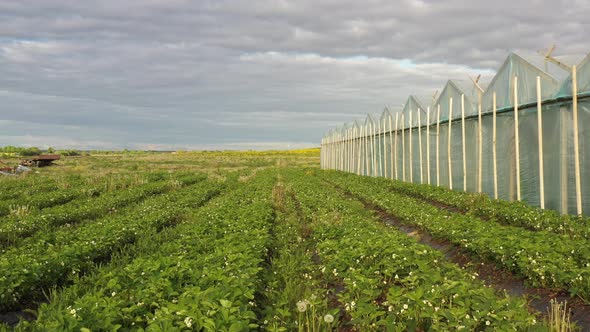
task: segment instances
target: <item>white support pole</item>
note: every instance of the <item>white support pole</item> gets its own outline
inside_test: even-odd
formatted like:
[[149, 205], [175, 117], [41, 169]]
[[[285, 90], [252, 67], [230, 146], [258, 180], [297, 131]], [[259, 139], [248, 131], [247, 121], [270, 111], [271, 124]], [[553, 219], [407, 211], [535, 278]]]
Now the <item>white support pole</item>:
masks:
[[412, 121], [412, 112], [413, 111], [409, 110], [409, 178], [410, 182], [413, 182], [413, 149], [412, 144], [413, 146], [412, 129], [413, 124]]
[[379, 175], [381, 176], [385, 176], [385, 167], [384, 165], [387, 159], [385, 157], [385, 131], [384, 127], [381, 127], [381, 119], [379, 119], [379, 131], [381, 132], [379, 135]]
[[337, 161], [336, 159], [337, 165], [337, 170], [342, 170], [342, 146], [341, 148], [342, 142], [342, 137], [341, 133], [338, 133], [336, 137], [336, 141], [337, 157]]
[[336, 134], [332, 134], [331, 137], [331, 165], [330, 169], [334, 169], [335, 167], [335, 145], [334, 141], [335, 141], [334, 135]]
[[373, 126], [374, 136], [374, 157], [375, 163], [374, 176], [379, 176], [380, 172], [380, 159], [378, 159], [378, 154], [380, 153], [380, 149], [379, 132], [380, 125], [376, 126], [374, 122]]
[[430, 180], [430, 128], [430, 107], [427, 108], [427, 112], [426, 137], [426, 157], [427, 163], [426, 167], [427, 173], [427, 182], [430, 186], [431, 181]]
[[466, 193], [467, 191], [467, 173], [466, 152], [466, 147], [465, 126], [465, 113], [464, 94], [462, 94], [461, 97], [461, 111], [462, 133], [462, 146], [463, 178], [463, 189]]
[[362, 169], [362, 126], [359, 126], [357, 129], [357, 173], [358, 175], [362, 175], [361, 171]]
[[394, 163], [395, 157], [394, 159], [393, 140], [392, 121], [392, 117], [390, 113], [388, 117], [389, 123], [389, 131], [390, 145], [390, 159], [391, 163], [390, 176], [393, 180]]
[[482, 191], [483, 165], [483, 135], [482, 130], [483, 132], [482, 119], [482, 92], [480, 89], [478, 92], [478, 175], [477, 190], [480, 194]]
[[537, 76], [536, 80], [537, 98], [537, 107], [538, 143], [539, 165], [539, 185], [540, 201], [540, 205], [541, 209], [545, 209], [544, 181], [544, 167], [543, 144], [543, 131], [542, 110], [541, 87], [541, 77]]
[[320, 144], [320, 169], [324, 169], [324, 140], [322, 137], [322, 140]]
[[342, 137], [341, 133], [337, 133], [336, 140], [337, 157], [336, 161], [337, 165], [337, 170], [342, 170]]
[[338, 158], [337, 163], [338, 161], [338, 170], [342, 170], [342, 165], [343, 161], [342, 154], [342, 134], [340, 133], [338, 133], [337, 140]]
[[346, 130], [344, 133], [340, 135], [340, 158], [341, 160], [340, 165], [340, 169], [341, 171], [345, 171], [346, 169], [346, 150], [344, 147], [344, 143], [346, 143]]
[[352, 173], [353, 169], [352, 165], [354, 161], [354, 143], [353, 145], [354, 139], [354, 129], [349, 127], [348, 132], [348, 173]]
[[356, 173], [357, 175], [361, 175], [361, 159], [362, 161], [361, 154], [361, 133], [360, 128], [353, 128], [356, 132], [356, 141], [357, 145], [356, 152]]
[[373, 153], [373, 176], [377, 176], [377, 150], [377, 135], [375, 131], [375, 125], [374, 121], [371, 125], [371, 126], [373, 133], [373, 144], [371, 144], [371, 149]]
[[402, 179], [405, 183], [406, 179], [405, 160], [405, 115], [403, 112], [401, 117], [402, 125]]
[[355, 164], [356, 166], [356, 160], [355, 156], [356, 150], [356, 144], [355, 146], [356, 140], [356, 128], [354, 127], [352, 128], [351, 129], [351, 138], [350, 142], [351, 148], [350, 146], [351, 151], [350, 162], [350, 173], [356, 173]]
[[369, 123], [366, 126], [366, 134], [367, 154], [367, 168], [366, 172], [368, 177], [372, 175], [372, 157], [371, 153], [372, 149], [372, 131]]
[[334, 169], [335, 167], [335, 135], [334, 132], [331, 136], [331, 165], [330, 169]]
[[521, 199], [521, 194], [520, 171], [520, 160], [519, 137], [519, 131], [518, 108], [518, 77], [514, 75], [514, 104], [515, 138], [515, 150], [516, 172], [516, 178], [517, 200], [520, 201]]
[[579, 146], [579, 136], [578, 119], [577, 84], [577, 69], [575, 65], [572, 68], [572, 93], [573, 115], [573, 123], [574, 145], [574, 152], [575, 174], [576, 198], [577, 214], [581, 216], [583, 212], [582, 201], [581, 182], [580, 169]]
[[326, 139], [326, 148], [327, 146], [326, 155], [326, 168], [329, 169], [330, 169], [331, 148], [330, 145], [330, 137], [329, 135]]
[[349, 128], [348, 130], [347, 149], [348, 156], [347, 161], [348, 165], [347, 170], [347, 172], [351, 173], [352, 171], [352, 156], [353, 158], [352, 151], [352, 146], [353, 148], [352, 141], [352, 128]]
[[351, 173], [355, 173], [354, 167], [355, 165], [355, 144], [354, 146], [355, 138], [355, 128], [350, 128], [350, 133], [349, 148], [350, 152], [349, 165], [349, 172]]
[[332, 169], [337, 169], [337, 138], [336, 134], [333, 134], [332, 137]]
[[346, 131], [344, 131], [344, 132], [341, 136], [341, 148], [342, 152], [341, 153], [342, 159], [342, 163], [341, 167], [342, 171], [346, 171]]
[[383, 136], [383, 153], [382, 158], [383, 162], [382, 175], [383, 177], [387, 178], [387, 150], [385, 142], [386, 125], [386, 121], [384, 119], [383, 122], [382, 130]]
[[361, 127], [361, 148], [362, 152], [361, 157], [361, 175], [365, 175], [365, 172], [367, 168], [367, 160], [366, 156], [367, 152], [366, 140], [367, 130], [363, 124]]
[[449, 189], [453, 190], [453, 183], [452, 160], [452, 122], [453, 104], [453, 100], [451, 96], [449, 99], [449, 108], [448, 131], [447, 151], [448, 157], [448, 165], [449, 185]]
[[324, 169], [328, 169], [329, 168], [328, 159], [329, 150], [328, 145], [328, 137], [324, 138], [324, 149], [325, 147], [324, 156]]
[[496, 117], [497, 107], [496, 96], [496, 92], [494, 91], [492, 96], [493, 100], [493, 117], [492, 140], [493, 168], [493, 172], [494, 194], [494, 198], [498, 200], [498, 188], [497, 165], [497, 124]]
[[350, 159], [351, 155], [350, 151], [351, 145], [350, 146], [351, 135], [351, 131], [349, 127], [346, 131], [345, 150], [345, 166], [346, 164], [345, 170], [346, 172], [350, 172]]
[[398, 127], [399, 113], [396, 113], [395, 128], [394, 148], [395, 159], [394, 170], [395, 175], [395, 179], [398, 180], [398, 152], [397, 154], [398, 148], [397, 149], [398, 143]]
[[370, 176], [369, 169], [369, 125], [367, 124], [364, 126], [365, 130], [365, 172], [366, 174], [364, 175]]
[[436, 185], [440, 187], [440, 180], [439, 155], [440, 135], [440, 105], [441, 104], [437, 105], [437, 114], [436, 145]]
[[344, 171], [345, 171], [345, 166], [346, 161], [345, 152], [346, 152], [345, 147], [346, 135], [346, 131], [344, 131], [344, 132], [341, 136], [340, 149], [341, 147], [341, 170]]
[[[383, 165], [385, 153], [385, 148], [384, 150], [385, 144], [384, 145], [385, 135], [385, 131], [382, 130], [381, 123], [381, 119], [379, 119], [379, 132], [378, 136], [379, 144], [379, 176], [383, 176]], [[383, 140], [382, 138], [381, 136], [383, 136]]]
[[422, 143], [422, 139], [421, 132], [422, 134], [421, 125], [421, 117], [420, 113], [421, 111], [418, 107], [417, 111], [418, 115], [418, 134], [419, 152], [419, 156], [420, 160], [419, 164], [420, 170], [420, 184], [424, 183], [423, 182], [423, 162]]
[[355, 126], [352, 130], [352, 138], [351, 142], [352, 148], [351, 171], [351, 173], [357, 174], [357, 170], [358, 150], [357, 142], [358, 140], [358, 134], [357, 129]]
[[346, 172], [348, 171], [348, 143], [347, 145], [348, 139], [348, 129], [346, 129], [343, 136], [343, 140], [342, 144], [343, 150], [343, 171]]

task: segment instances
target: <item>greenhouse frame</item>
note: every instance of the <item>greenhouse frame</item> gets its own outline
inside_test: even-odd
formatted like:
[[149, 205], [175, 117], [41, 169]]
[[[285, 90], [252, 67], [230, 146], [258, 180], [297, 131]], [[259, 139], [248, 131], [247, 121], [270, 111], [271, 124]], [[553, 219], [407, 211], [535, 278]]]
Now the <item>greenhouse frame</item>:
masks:
[[590, 215], [590, 104], [590, 53], [580, 61], [558, 59], [548, 55], [523, 56], [511, 52], [487, 86], [476, 81], [449, 80], [436, 98], [420, 98], [413, 95], [408, 97], [403, 107], [397, 111], [386, 107], [380, 116], [368, 116], [363, 120], [328, 131], [321, 141], [321, 168], [334, 169], [366, 176], [379, 176], [409, 182], [444, 186], [454, 190], [485, 193], [494, 198], [512, 201], [519, 200], [538, 207], [556, 210], [566, 214]]

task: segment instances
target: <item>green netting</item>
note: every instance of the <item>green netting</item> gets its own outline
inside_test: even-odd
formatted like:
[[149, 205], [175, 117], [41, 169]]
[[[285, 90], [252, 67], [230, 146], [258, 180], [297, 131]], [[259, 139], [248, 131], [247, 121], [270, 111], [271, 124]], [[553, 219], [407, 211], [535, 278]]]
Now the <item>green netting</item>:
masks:
[[[518, 77], [518, 104], [524, 104], [533, 103], [537, 101], [536, 83], [538, 75], [541, 79], [541, 97], [545, 99], [553, 97], [560, 85], [556, 76], [566, 78], [567, 72], [556, 65], [548, 61], [544, 61], [542, 57], [528, 57], [529, 61], [525, 60], [523, 57], [512, 53], [507, 58], [487, 88], [482, 97], [482, 112], [486, 113], [491, 112], [493, 107], [492, 100], [493, 91], [496, 93], [497, 110], [513, 107], [514, 103], [514, 77]], [[544, 69], [540, 68], [541, 65]]]
[[[520, 182], [520, 199], [536, 207], [541, 204], [540, 187], [538, 110], [537, 105], [537, 77], [540, 77], [542, 103], [545, 207], [565, 213], [577, 213], [577, 197], [575, 175], [572, 81], [570, 72], [541, 56], [526, 57], [510, 54], [482, 95], [481, 139], [482, 155], [481, 191], [495, 197], [494, 175], [492, 94], [496, 92], [496, 182], [498, 199], [517, 200]], [[363, 123], [356, 122], [329, 132], [323, 139], [323, 144], [354, 134], [354, 150], [345, 149], [346, 163], [345, 169], [362, 175], [383, 176], [409, 181], [451, 187], [456, 190], [478, 191], [479, 145], [478, 90], [472, 82], [449, 80], [430, 109], [430, 122], [426, 119], [427, 104], [415, 96], [409, 96], [403, 108], [398, 113], [385, 110], [379, 117], [367, 116]], [[582, 204], [584, 213], [590, 216], [590, 90], [590, 54], [577, 65], [578, 129]], [[343, 148], [328, 144], [330, 148], [322, 152], [322, 167], [343, 169], [338, 160]], [[517, 172], [517, 158], [514, 105], [514, 80], [516, 76], [518, 85], [519, 151]], [[465, 122], [461, 118], [461, 96], [464, 96]], [[437, 110], [440, 106], [439, 130], [437, 134]], [[449, 145], [452, 173], [449, 177]], [[449, 107], [452, 98], [452, 117]], [[420, 123], [417, 114], [421, 115]]]

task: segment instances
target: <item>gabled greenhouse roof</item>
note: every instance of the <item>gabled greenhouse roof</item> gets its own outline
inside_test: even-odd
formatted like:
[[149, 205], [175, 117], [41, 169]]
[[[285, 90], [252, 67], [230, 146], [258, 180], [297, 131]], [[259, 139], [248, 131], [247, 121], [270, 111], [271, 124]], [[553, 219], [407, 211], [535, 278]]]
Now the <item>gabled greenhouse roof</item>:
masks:
[[366, 116], [364, 124], [367, 125], [367, 124], [372, 125], [374, 125], [376, 122], [374, 118], [371, 114], [367, 114], [367, 116]]
[[385, 107], [381, 114], [379, 118], [381, 120], [379, 121], [388, 120], [390, 115], [391, 117], [393, 113], [390, 111], [388, 107]]
[[[590, 52], [576, 65], [577, 69], [577, 73], [578, 93], [590, 93]], [[565, 79], [562, 83], [558, 91], [555, 96], [557, 97], [572, 96], [572, 77], [570, 73]]]
[[363, 124], [358, 121], [359, 120], [354, 120], [354, 122], [352, 124], [353, 127], [361, 129], [359, 128], [361, 128]]
[[523, 56], [512, 53], [510, 53], [494, 77], [485, 91], [482, 98], [482, 112], [491, 112], [493, 107], [492, 102], [492, 97], [494, 92], [496, 93], [497, 109], [513, 106], [514, 102], [513, 90], [514, 84], [514, 76], [518, 77], [518, 103], [521, 104], [531, 103], [536, 101], [536, 80], [537, 76], [541, 77], [541, 94], [544, 99], [553, 96], [559, 87], [559, 80], [567, 77], [567, 71], [540, 55], [531, 55]]
[[[426, 112], [427, 108], [425, 107], [423, 99], [414, 95], [410, 95], [406, 101], [402, 110], [402, 113], [404, 117], [404, 123], [406, 127], [418, 125], [417, 109], [421, 112], [422, 116], [426, 116]], [[421, 119], [422, 123], [426, 122], [426, 118]], [[412, 121], [410, 122], [410, 117]]]
[[[461, 96], [464, 95], [465, 109], [465, 116], [477, 114], [477, 110], [478, 90], [473, 82], [461, 80], [449, 80], [438, 97], [433, 108], [435, 108], [431, 114], [431, 123], [436, 122], [436, 110], [440, 104], [440, 121], [445, 121], [449, 119], [450, 109], [450, 97], [453, 101], [453, 106], [452, 119], [461, 118]], [[435, 117], [432, 117], [433, 113]]]

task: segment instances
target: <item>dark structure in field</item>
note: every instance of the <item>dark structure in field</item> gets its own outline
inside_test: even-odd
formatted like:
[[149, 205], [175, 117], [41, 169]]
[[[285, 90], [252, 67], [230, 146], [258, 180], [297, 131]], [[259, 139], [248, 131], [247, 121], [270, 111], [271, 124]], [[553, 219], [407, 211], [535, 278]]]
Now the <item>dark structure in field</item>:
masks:
[[30, 159], [26, 159], [21, 161], [21, 165], [26, 166], [33, 166], [42, 167], [49, 166], [55, 161], [60, 159], [60, 155], [40, 155]]

